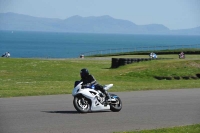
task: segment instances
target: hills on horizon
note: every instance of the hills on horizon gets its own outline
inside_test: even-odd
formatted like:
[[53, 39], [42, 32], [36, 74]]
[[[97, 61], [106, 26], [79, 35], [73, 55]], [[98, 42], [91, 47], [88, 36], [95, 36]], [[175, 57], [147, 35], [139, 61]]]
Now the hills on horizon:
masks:
[[0, 13], [0, 30], [29, 31], [35, 31], [56, 32], [66, 32], [87, 33], [104, 33], [131, 34], [151, 34], [172, 35], [200, 35], [200, 27], [192, 28], [189, 29], [171, 30], [165, 26], [161, 24], [138, 25], [130, 21], [121, 19], [116, 19], [112, 17], [107, 15], [96, 17], [93, 16], [89, 17], [82, 17], [77, 15], [70, 17], [66, 19], [46, 18], [36, 17], [20, 14], [13, 13], [9, 12], [10, 13]]

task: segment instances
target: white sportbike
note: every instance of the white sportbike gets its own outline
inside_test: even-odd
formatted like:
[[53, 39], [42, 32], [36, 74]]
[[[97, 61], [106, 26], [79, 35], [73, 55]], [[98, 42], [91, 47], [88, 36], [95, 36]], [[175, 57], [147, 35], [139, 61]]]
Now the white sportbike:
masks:
[[[117, 95], [108, 93], [109, 94], [111, 99], [107, 103], [105, 100], [106, 96], [101, 91], [90, 88], [91, 87], [85, 88], [83, 90], [82, 86], [82, 82], [76, 81], [74, 87], [75, 85], [75, 87], [72, 92], [73, 98], [74, 96], [73, 104], [76, 110], [81, 113], [86, 113], [94, 111], [110, 110], [114, 112], [119, 112], [122, 108], [122, 104], [121, 100]], [[109, 84], [104, 86], [105, 91], [109, 90], [113, 85], [114, 84]]]

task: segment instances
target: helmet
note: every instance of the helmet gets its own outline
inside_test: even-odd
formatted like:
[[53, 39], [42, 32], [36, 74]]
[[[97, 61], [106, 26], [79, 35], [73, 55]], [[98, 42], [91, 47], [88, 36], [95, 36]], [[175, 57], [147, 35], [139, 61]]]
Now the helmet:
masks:
[[81, 78], [87, 77], [89, 75], [89, 71], [85, 68], [83, 68], [83, 70], [82, 68], [80, 72]]

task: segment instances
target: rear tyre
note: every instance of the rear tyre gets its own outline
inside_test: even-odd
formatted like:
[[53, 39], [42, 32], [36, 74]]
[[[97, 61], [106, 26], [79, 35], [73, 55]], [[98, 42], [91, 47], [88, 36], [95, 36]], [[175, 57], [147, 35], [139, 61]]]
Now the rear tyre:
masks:
[[73, 104], [76, 110], [81, 113], [86, 113], [90, 111], [90, 104], [89, 100], [82, 96], [75, 96], [73, 102]]
[[122, 102], [120, 98], [119, 97], [115, 97], [116, 101], [115, 103], [111, 103], [110, 106], [110, 110], [114, 112], [119, 112], [122, 108]]

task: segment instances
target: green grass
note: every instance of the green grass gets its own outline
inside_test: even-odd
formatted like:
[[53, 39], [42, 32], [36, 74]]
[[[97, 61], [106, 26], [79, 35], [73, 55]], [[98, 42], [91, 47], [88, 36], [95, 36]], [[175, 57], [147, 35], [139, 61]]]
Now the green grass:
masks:
[[[1, 65], [0, 66], [0, 97], [6, 97], [27, 96], [40, 95], [63, 94], [71, 94], [75, 80], [80, 80], [80, 76], [79, 73], [82, 68], [88, 68], [91, 74], [93, 74], [97, 80], [101, 84], [106, 84], [113, 83], [114, 87], [109, 91], [127, 91], [144, 90], [167, 89], [192, 88], [200, 88], [200, 84], [199, 79], [193, 80], [195, 79], [183, 80], [185, 79], [177, 80], [158, 80], [153, 77], [158, 76], [196, 76], [197, 73], [200, 73], [200, 55], [187, 55], [185, 59], [177, 59], [177, 55], [161, 55], [158, 57], [175, 58], [168, 60], [155, 60], [143, 62], [135, 63], [123, 66], [116, 69], [111, 69], [111, 57], [107, 58], [96, 58], [74, 59], [51, 60], [49, 59], [32, 59], [4, 58], [0, 58]], [[143, 58], [143, 56], [136, 56], [121, 56], [119, 57], [132, 58]]]
[[168, 128], [155, 129], [149, 130], [133, 131], [117, 132], [114, 133], [200, 133], [200, 124], [196, 124], [194, 125], [182, 126], [178, 127]]

